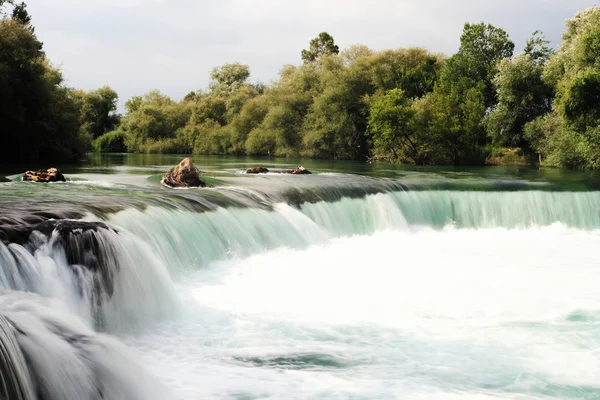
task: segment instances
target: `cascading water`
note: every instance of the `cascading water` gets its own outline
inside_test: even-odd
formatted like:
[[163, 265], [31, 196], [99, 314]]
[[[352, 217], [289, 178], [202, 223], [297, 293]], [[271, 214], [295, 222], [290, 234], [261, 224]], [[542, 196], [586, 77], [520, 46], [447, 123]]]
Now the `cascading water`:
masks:
[[128, 400], [165, 399], [170, 397], [168, 391], [143, 371], [140, 365], [130, 351], [117, 341], [107, 336], [94, 333], [80, 321], [60, 311], [60, 307], [52, 307], [48, 300], [41, 298], [36, 295], [19, 292], [8, 292], [0, 295], [0, 329], [3, 334], [0, 338], [0, 344], [4, 358], [0, 364], [5, 398], [19, 400], [88, 399], [92, 400], [111, 399]]
[[27, 243], [3, 245], [0, 241], [0, 261], [3, 267], [0, 271], [0, 289], [39, 293], [43, 296], [59, 300], [74, 313], [85, 319], [91, 325], [109, 331], [137, 328], [150, 324], [160, 316], [164, 316], [176, 310], [177, 300], [170, 278], [162, 263], [144, 242], [124, 232], [118, 232], [104, 225], [73, 221], [60, 221], [48, 237], [34, 229]]
[[[75, 399], [328, 398], [597, 398], [600, 392], [596, 377], [600, 375], [600, 296], [594, 286], [600, 275], [594, 248], [600, 244], [600, 191], [565, 191], [538, 183], [459, 184], [447, 181], [424, 184], [332, 174], [308, 177], [230, 177], [229, 186], [198, 190], [167, 190], [147, 181], [130, 186], [93, 180], [43, 186], [11, 182], [0, 187], [0, 311], [0, 398], [23, 400]], [[136, 356], [107, 334], [116, 335], [137, 352]], [[158, 380], [140, 371], [138, 356]], [[570, 370], [558, 365], [561, 356], [569, 359]]]

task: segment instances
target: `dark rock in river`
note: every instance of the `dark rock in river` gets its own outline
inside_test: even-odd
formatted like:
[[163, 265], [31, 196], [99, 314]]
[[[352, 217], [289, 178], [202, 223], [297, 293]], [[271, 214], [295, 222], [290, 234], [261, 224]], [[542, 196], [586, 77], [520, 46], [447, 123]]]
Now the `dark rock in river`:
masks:
[[62, 182], [66, 181], [65, 177], [64, 177], [59, 169], [55, 168], [50, 168], [46, 170], [30, 171], [26, 171], [23, 177], [23, 181], [44, 182], [42, 183], [55, 182]]
[[[21, 245], [33, 254], [39, 246], [44, 244], [39, 235], [43, 235], [58, 251], [64, 251], [67, 263], [78, 276], [82, 266], [91, 272], [93, 277], [93, 292], [84, 294], [91, 296], [96, 305], [100, 305], [104, 298], [111, 298], [114, 292], [114, 279], [119, 269], [118, 256], [113, 245], [114, 235], [119, 235], [118, 231], [102, 222], [96, 221], [70, 220], [57, 220], [49, 219], [35, 224], [32, 218], [32, 223], [15, 226], [8, 224], [0, 224], [0, 240], [8, 245], [12, 243]], [[75, 282], [83, 296], [84, 286], [79, 282]]]
[[269, 171], [267, 168], [263, 167], [254, 167], [246, 170], [246, 173], [249, 174], [255, 174], [268, 173]]
[[59, 221], [46, 221], [38, 225], [33, 229], [49, 237], [53, 237], [55, 246], [59, 245], [64, 249], [68, 264], [73, 266], [78, 265], [84, 266], [94, 273], [94, 285], [96, 301], [100, 301], [103, 291], [109, 298], [113, 296], [114, 286], [114, 276], [118, 271], [117, 255], [111, 253], [106, 234], [111, 232], [116, 233], [119, 232], [102, 222], [74, 220], [61, 220]]
[[311, 172], [304, 167], [302, 166], [298, 166], [297, 168], [289, 172], [292, 174], [312, 174]]
[[162, 179], [162, 183], [170, 187], [175, 188], [198, 187], [207, 187], [206, 183], [200, 180], [198, 170], [193, 164], [189, 157], [186, 157], [175, 167], [168, 171]]

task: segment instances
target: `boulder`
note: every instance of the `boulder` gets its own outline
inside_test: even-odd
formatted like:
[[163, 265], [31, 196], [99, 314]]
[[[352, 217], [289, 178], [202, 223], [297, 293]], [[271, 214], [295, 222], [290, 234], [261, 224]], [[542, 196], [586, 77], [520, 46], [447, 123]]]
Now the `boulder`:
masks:
[[206, 183], [199, 179], [198, 169], [193, 164], [189, 157], [186, 157], [175, 167], [168, 171], [162, 179], [162, 183], [170, 187], [175, 188], [198, 187], [207, 187]]
[[30, 171], [26, 171], [23, 177], [23, 181], [44, 182], [42, 183], [55, 182], [62, 182], [66, 181], [65, 177], [64, 177], [59, 169], [55, 168], [50, 168], [46, 170]]
[[255, 174], [268, 173], [269, 171], [267, 168], [263, 167], [254, 167], [246, 170], [246, 173], [249, 174]]
[[304, 167], [303, 166], [299, 166], [295, 169], [290, 171], [291, 174], [312, 174], [311, 172]]

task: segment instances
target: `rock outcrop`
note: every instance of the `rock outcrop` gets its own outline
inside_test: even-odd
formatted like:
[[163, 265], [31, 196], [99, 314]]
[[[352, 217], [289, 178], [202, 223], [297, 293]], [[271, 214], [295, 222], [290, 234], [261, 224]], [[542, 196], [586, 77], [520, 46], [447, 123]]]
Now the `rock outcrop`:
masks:
[[254, 167], [246, 170], [246, 173], [249, 174], [255, 174], [268, 173], [269, 171], [267, 168], [263, 167]]
[[312, 174], [309, 170], [302, 166], [298, 166], [297, 168], [289, 172], [291, 174]]
[[62, 182], [67, 181], [59, 169], [55, 168], [50, 168], [46, 170], [30, 171], [26, 171], [23, 177], [23, 181], [44, 182], [42, 183], [55, 182]]
[[266, 168], [262, 167], [258, 167], [248, 168], [246, 171], [247, 174], [261, 174], [270, 172], [282, 174], [311, 174], [311, 172], [304, 167], [302, 166], [298, 166], [298, 167], [292, 170], [270, 170]]
[[201, 180], [197, 169], [192, 162], [189, 157], [186, 157], [175, 167], [168, 171], [162, 179], [162, 183], [169, 187], [176, 188], [199, 187], [207, 187], [206, 183]]

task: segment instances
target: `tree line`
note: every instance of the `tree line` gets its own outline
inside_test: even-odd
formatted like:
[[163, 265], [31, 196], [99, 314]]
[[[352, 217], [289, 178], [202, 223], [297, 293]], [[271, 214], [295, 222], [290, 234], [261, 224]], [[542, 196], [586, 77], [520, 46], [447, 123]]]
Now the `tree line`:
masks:
[[600, 169], [600, 7], [582, 11], [567, 21], [562, 43], [555, 52], [539, 31], [533, 34], [520, 54], [514, 54], [515, 45], [503, 29], [484, 23], [465, 24], [457, 53], [449, 57], [418, 47], [376, 51], [357, 44], [341, 51], [327, 32], [320, 33], [301, 53], [303, 64], [283, 66], [278, 79], [269, 85], [250, 82], [250, 67], [236, 62], [213, 68], [208, 89], [192, 91], [178, 102], [156, 90], [127, 100], [124, 115], [117, 115], [117, 93], [109, 87], [86, 92], [64, 87], [60, 72], [47, 61], [24, 4], [10, 4], [0, 24], [0, 115], [1, 119], [0, 152], [3, 162], [21, 159], [50, 160], [74, 158], [86, 151], [277, 156], [295, 156], [334, 159], [378, 160], [398, 163], [472, 165], [518, 156], [521, 161], [542, 165], [588, 169]]

